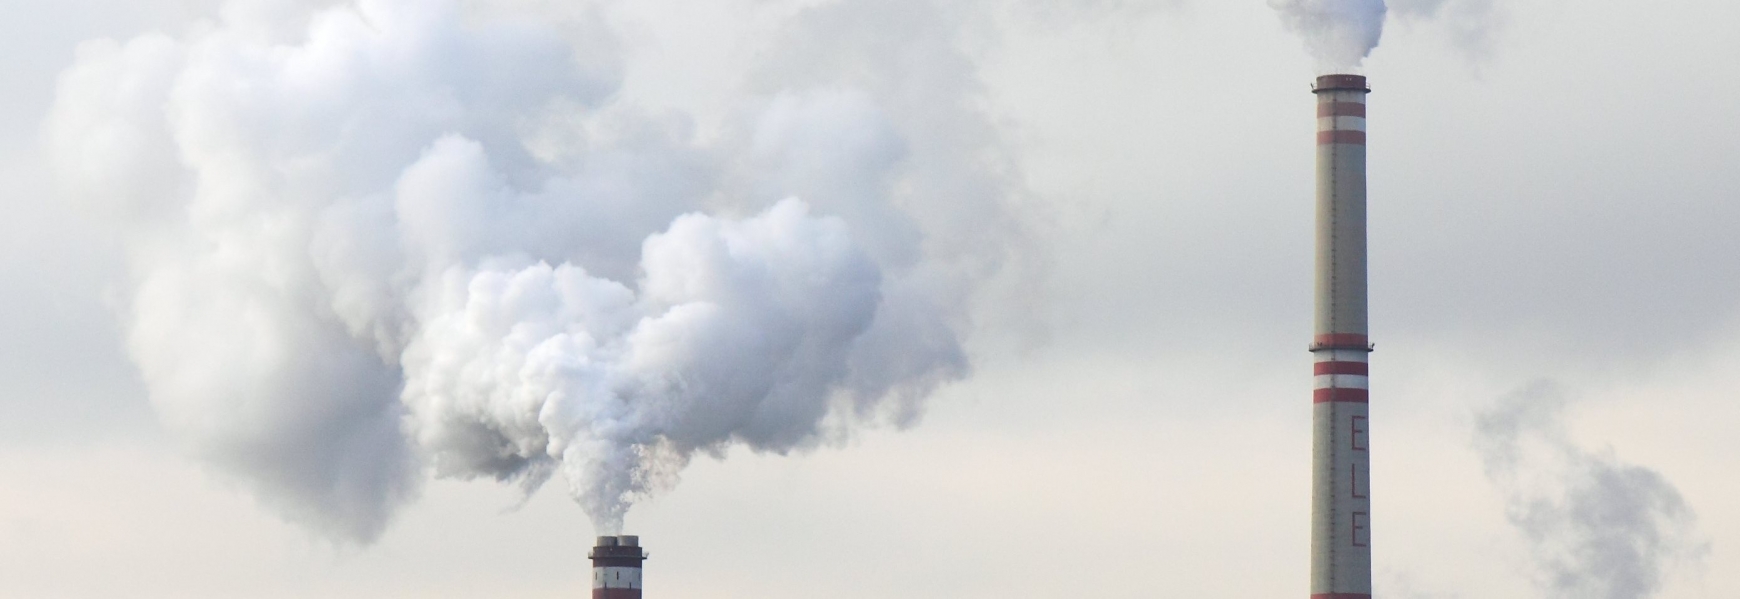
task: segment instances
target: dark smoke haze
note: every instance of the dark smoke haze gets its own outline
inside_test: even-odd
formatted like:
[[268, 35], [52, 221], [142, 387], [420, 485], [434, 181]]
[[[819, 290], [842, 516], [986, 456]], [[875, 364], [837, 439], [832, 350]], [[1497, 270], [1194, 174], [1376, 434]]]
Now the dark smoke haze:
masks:
[[1574, 443], [1565, 426], [1566, 399], [1559, 390], [1544, 382], [1512, 394], [1477, 416], [1475, 446], [1483, 458], [1486, 474], [1505, 499], [1508, 520], [1529, 544], [1538, 587], [1551, 599], [1642, 599], [1656, 594], [1670, 568], [1699, 561], [1708, 548], [1695, 531], [1696, 518], [1672, 483], [1653, 469], [1621, 461], [1611, 450], [1590, 451]]

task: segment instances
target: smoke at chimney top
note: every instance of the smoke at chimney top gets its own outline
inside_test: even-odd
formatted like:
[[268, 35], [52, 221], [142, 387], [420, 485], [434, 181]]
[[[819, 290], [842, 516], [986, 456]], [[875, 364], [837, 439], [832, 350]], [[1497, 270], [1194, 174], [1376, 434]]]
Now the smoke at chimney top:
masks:
[[[187, 33], [87, 42], [61, 80], [44, 139], [70, 191], [119, 221], [132, 264], [123, 311], [128, 345], [160, 419], [193, 452], [239, 480], [285, 517], [342, 538], [366, 542], [380, 534], [396, 509], [416, 496], [423, 476], [494, 479], [534, 490], [559, 475], [602, 533], [617, 533], [632, 502], [668, 486], [697, 451], [722, 456], [731, 446], [779, 454], [815, 447], [857, 421], [913, 422], [930, 391], [969, 372], [960, 334], [975, 288], [1021, 254], [1020, 179], [970, 95], [978, 90], [964, 56], [925, 71], [852, 47], [873, 42], [837, 35], [790, 35], [786, 54], [802, 54], [818, 73], [750, 98], [704, 137], [689, 114], [634, 106], [619, 91], [625, 63], [601, 18], [463, 14], [455, 0], [363, 0], [315, 9], [295, 3], [237, 2], [220, 19]], [[914, 26], [906, 46], [933, 58], [960, 55], [953, 28]], [[790, 27], [821, 27], [883, 4], [856, 0], [807, 9]], [[930, 2], [893, 13], [926, 25], [942, 22]]]

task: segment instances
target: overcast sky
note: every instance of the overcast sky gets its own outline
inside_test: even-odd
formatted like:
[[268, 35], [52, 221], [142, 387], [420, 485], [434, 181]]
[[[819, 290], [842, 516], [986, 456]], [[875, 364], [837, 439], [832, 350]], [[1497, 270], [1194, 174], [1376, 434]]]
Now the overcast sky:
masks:
[[[1313, 120], [1312, 61], [1265, 2], [1188, 0], [665, 0], [517, 1], [465, 4], [464, 26], [519, 19], [556, 30], [583, 70], [621, 78], [600, 105], [678, 126], [728, 149], [744, 112], [785, 94], [840, 89], [886, 115], [919, 189], [971, 175], [953, 209], [905, 205], [925, 232], [1011, 246], [995, 272], [976, 280], [956, 326], [972, 371], [934, 391], [909, 427], [878, 420], [785, 455], [735, 447], [695, 458], [676, 485], [629, 511], [626, 532], [644, 536], [648, 596], [709, 598], [1250, 597], [1305, 594], [1308, 556]], [[1725, 1], [1393, 0], [1384, 39], [1364, 67], [1369, 77], [1374, 571], [1377, 595], [1397, 599], [1476, 597], [1731, 598], [1740, 586], [1740, 230], [1740, 4]], [[139, 368], [156, 348], [127, 340], [134, 271], [145, 258], [126, 239], [138, 223], [80, 192], [50, 150], [58, 77], [103, 39], [193, 39], [221, 24], [218, 0], [8, 0], [0, 40], [0, 199], [0, 597], [578, 597], [589, 593], [592, 523], [558, 482], [521, 504], [513, 485], [429, 479], [371, 544], [339, 539], [286, 518], [256, 486], [207, 460], [159, 416]], [[827, 184], [784, 170], [782, 184], [856, 228], [880, 216], [829, 203]], [[336, 0], [281, 7], [280, 44], [305, 44], [309, 13], [351, 4]], [[708, 205], [729, 214], [747, 184], [725, 175]], [[974, 223], [970, 207], [985, 188], [999, 213]], [[947, 156], [963, 140], [982, 155]]]

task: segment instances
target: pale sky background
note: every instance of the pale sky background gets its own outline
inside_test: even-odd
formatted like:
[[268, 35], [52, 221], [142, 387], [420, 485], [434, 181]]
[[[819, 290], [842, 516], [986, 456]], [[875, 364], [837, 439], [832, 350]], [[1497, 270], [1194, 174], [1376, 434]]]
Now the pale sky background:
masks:
[[[1311, 60], [1259, 0], [889, 2], [882, 10], [945, 15], [982, 86], [981, 104], [1021, 164], [1045, 272], [1005, 282], [981, 296], [968, 346], [975, 373], [933, 395], [916, 427], [863, 429], [842, 444], [781, 457], [740, 451], [695, 460], [676, 487], [628, 514], [628, 529], [648, 546], [647, 596], [705, 598], [1302, 597], [1307, 582], [1312, 134]], [[1590, 456], [1654, 470], [1695, 514], [1681, 552], [1663, 558], [1659, 593], [1635, 595], [1675, 599], [1740, 597], [1740, 210], [1740, 8], [1730, 1], [1447, 0], [1393, 6], [1386, 35], [1365, 68], [1372, 81], [1370, 137], [1374, 544], [1376, 595], [1388, 598], [1552, 597], [1536, 547], [1507, 517], [1507, 492], [1484, 472], [1475, 428], [1480, 414], [1544, 381], [1559, 390], [1569, 442]], [[0, 40], [0, 199], [0, 597], [587, 597], [592, 526], [556, 483], [518, 510], [512, 488], [434, 480], [371, 547], [340, 544], [276, 518], [242, 487], [186, 457], [158, 423], [121, 341], [122, 253], [103, 217], [60, 197], [41, 149], [41, 126], [80, 41], [157, 31], [179, 36], [217, 13], [217, 1], [5, 0]], [[623, 57], [624, 103], [690, 113], [705, 132], [739, 99], [805, 78], [805, 56], [779, 47], [796, 14], [844, 0], [600, 1]], [[572, 14], [580, 4], [514, 0], [476, 13]], [[841, 25], [840, 39], [882, 39], [897, 16]]]

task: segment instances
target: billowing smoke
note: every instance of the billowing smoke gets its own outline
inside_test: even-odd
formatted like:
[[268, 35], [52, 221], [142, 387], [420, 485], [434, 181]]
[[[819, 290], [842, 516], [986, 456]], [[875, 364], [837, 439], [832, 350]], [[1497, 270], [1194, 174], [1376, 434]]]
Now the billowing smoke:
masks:
[[[193, 452], [244, 483], [282, 515], [340, 538], [373, 540], [427, 474], [522, 484], [528, 492], [561, 475], [601, 532], [617, 532], [632, 502], [669, 485], [696, 452], [720, 455], [733, 444], [776, 454], [810, 448], [867, 419], [911, 423], [926, 394], [969, 371], [960, 333], [975, 284], [1002, 271], [1023, 228], [1009, 206], [1021, 192], [973, 99], [973, 76], [947, 32], [900, 27], [910, 38], [892, 53], [821, 29], [789, 38], [827, 40], [826, 47], [798, 47], [816, 62], [920, 58], [929, 70], [898, 63], [823, 71], [866, 76], [765, 80], [737, 116], [701, 135], [691, 116], [627, 105], [618, 92], [625, 63], [596, 12], [567, 21], [480, 16], [444, 0], [364, 0], [315, 10], [290, 2], [240, 2], [188, 33], [86, 43], [62, 77], [44, 141], [70, 191], [113, 218], [127, 242], [132, 275], [123, 309], [130, 351], [164, 424]], [[930, 2], [850, 2], [807, 9], [797, 22], [841, 27], [875, 6], [900, 4], [914, 23], [934, 23]]]
[[1673, 484], [1653, 469], [1620, 461], [1611, 451], [1591, 452], [1571, 441], [1563, 421], [1566, 399], [1551, 385], [1538, 384], [1507, 397], [1477, 417], [1475, 445], [1483, 457], [1486, 474], [1505, 498], [1508, 519], [1528, 542], [1539, 588], [1553, 599], [1639, 599], [1652, 596], [1661, 588], [1664, 576], [1671, 566], [1700, 559], [1708, 547], [1695, 533], [1695, 516]]
[[1308, 51], [1316, 62], [1319, 70], [1325, 73], [1350, 73], [1358, 71], [1363, 61], [1380, 42], [1387, 10], [1385, 0], [1268, 0], [1271, 7], [1278, 11], [1285, 26], [1302, 37]]

